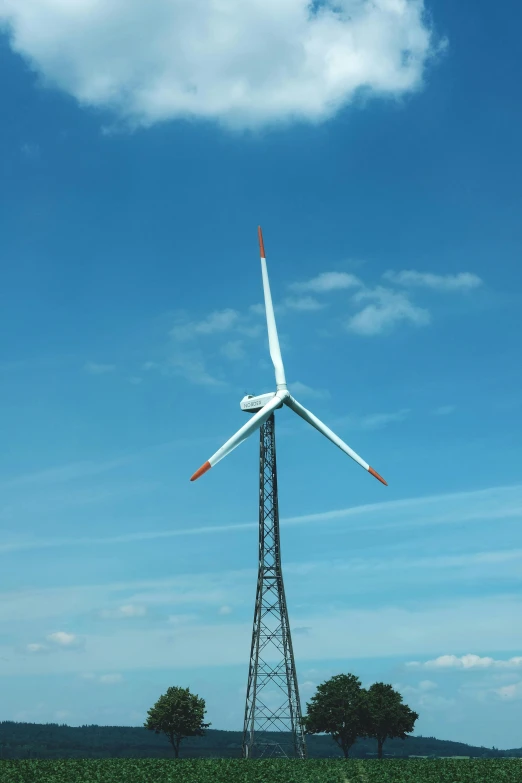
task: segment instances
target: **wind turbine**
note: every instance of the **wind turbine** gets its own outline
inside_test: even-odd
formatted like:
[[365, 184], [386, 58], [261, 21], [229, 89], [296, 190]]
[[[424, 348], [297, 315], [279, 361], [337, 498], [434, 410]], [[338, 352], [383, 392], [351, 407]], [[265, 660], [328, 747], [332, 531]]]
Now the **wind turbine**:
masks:
[[258, 232], [261, 260], [261, 267], [268, 332], [270, 354], [275, 370], [276, 391], [257, 396], [246, 395], [241, 401], [240, 406], [243, 411], [255, 413], [249, 422], [242, 427], [192, 475], [190, 481], [195, 481], [225, 457], [265, 423], [276, 409], [286, 405], [320, 432], [346, 454], [386, 486], [386, 481], [336, 434], [294, 398], [288, 390], [279, 342], [268, 276], [262, 231], [259, 225]]
[[276, 391], [258, 396], [246, 395], [240, 402], [241, 410], [255, 415], [192, 475], [191, 482], [200, 477], [259, 428], [260, 435], [259, 486], [259, 563], [243, 733], [243, 757], [274, 755], [279, 748], [284, 754], [283, 742], [274, 742], [267, 732], [278, 731], [281, 738], [283, 734], [290, 735], [291, 741], [286, 744], [297, 758], [306, 758], [306, 746], [303, 728], [296, 670], [282, 573], [279, 522], [274, 411], [285, 404], [314, 427], [366, 470], [384, 484], [384, 479], [313, 414], [301, 405], [288, 391], [278, 338], [267, 270], [262, 231], [258, 227], [262, 274], [270, 353], [275, 369]]

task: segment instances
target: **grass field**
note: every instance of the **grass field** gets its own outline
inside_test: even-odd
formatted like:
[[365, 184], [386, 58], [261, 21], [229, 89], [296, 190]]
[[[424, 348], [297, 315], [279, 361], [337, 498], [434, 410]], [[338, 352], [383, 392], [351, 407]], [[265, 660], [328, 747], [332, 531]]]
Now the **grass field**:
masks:
[[150, 759], [68, 760], [20, 760], [0, 761], [0, 783], [522, 783], [522, 759], [482, 759], [462, 760], [450, 759], [428, 760], [347, 760], [309, 760], [305, 761], [287, 760], [178, 760]]

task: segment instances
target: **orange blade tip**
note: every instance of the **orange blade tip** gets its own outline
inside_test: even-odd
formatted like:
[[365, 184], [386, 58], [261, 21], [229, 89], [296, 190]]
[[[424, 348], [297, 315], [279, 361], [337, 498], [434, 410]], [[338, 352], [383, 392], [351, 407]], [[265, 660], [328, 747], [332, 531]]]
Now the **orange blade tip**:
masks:
[[258, 234], [260, 250], [260, 254], [262, 258], [266, 258], [263, 238], [261, 226], [258, 226]]
[[382, 483], [387, 486], [388, 486], [387, 482], [372, 468], [370, 466], [368, 469], [369, 473], [379, 480]]
[[211, 468], [211, 464], [207, 461], [193, 474], [190, 480], [191, 481], [195, 481], [205, 473]]

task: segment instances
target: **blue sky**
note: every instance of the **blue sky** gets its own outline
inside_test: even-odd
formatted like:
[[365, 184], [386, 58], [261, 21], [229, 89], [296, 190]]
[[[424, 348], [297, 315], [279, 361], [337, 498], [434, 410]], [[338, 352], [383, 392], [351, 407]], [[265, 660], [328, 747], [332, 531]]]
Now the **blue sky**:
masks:
[[226, 13], [210, 0], [189, 6], [164, 0], [103, 5], [87, 0], [73, 10], [46, 0], [6, 0], [1, 9], [0, 84], [3, 100], [0, 146], [1, 351], [0, 355], [1, 719], [140, 725], [151, 705], [170, 684], [187, 685], [205, 698], [213, 728], [241, 729], [257, 568], [257, 440], [255, 436], [193, 485], [188, 478], [246, 420], [238, 405], [243, 395], [275, 388], [264, 326], [256, 228], [261, 223], [289, 388], [390, 482], [384, 488], [286, 408], [276, 414], [284, 570], [303, 705], [319, 683], [336, 672], [354, 672], [367, 686], [378, 679], [394, 683], [420, 715], [415, 733], [499, 747], [520, 747], [522, 517], [520, 364], [522, 199], [519, 4], [502, 14], [481, 0], [422, 4], [412, 0], [346, 1], [307, 16], [305, 0], [286, 0], [276, 6], [231, 2]]

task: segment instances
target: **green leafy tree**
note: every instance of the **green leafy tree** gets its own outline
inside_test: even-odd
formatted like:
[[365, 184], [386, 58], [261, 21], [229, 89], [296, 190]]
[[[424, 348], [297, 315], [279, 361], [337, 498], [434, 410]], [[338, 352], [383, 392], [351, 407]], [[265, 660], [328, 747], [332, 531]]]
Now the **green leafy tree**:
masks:
[[363, 736], [364, 702], [364, 694], [361, 688], [360, 680], [352, 674], [341, 674], [333, 677], [317, 687], [316, 693], [307, 705], [307, 715], [302, 719], [306, 734], [328, 733], [343, 751], [345, 758], [348, 758], [350, 749], [359, 736]]
[[211, 723], [202, 723], [206, 711], [204, 699], [200, 698], [196, 695], [191, 693], [188, 688], [184, 689], [179, 687], [169, 687], [166, 693], [161, 696], [153, 707], [148, 710], [148, 717], [144, 725], [148, 729], [158, 734], [162, 733], [166, 735], [173, 747], [176, 759], [179, 757], [179, 750], [181, 741], [188, 737], [204, 735], [204, 729], [209, 727]]
[[364, 736], [377, 739], [378, 758], [382, 760], [383, 745], [386, 739], [398, 738], [405, 739], [407, 734], [413, 731], [414, 725], [419, 716], [406, 705], [402, 703], [402, 696], [389, 685], [382, 683], [376, 683], [364, 692], [365, 709], [364, 707], [363, 730]]

